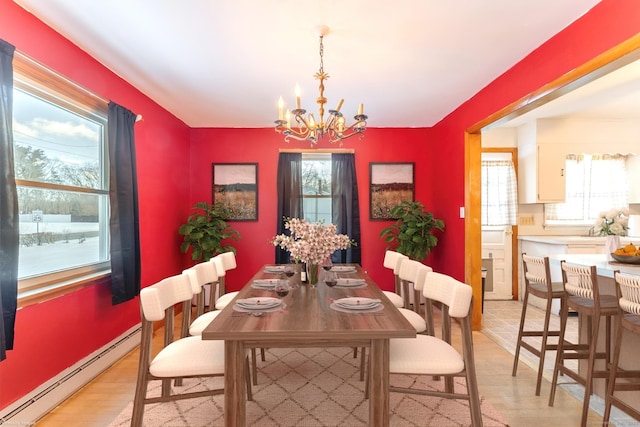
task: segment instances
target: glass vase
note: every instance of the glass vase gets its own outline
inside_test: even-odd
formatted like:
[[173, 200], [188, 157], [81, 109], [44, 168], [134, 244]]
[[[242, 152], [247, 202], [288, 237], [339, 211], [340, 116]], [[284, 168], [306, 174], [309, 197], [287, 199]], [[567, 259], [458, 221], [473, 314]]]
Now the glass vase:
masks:
[[316, 287], [319, 277], [319, 265], [317, 264], [307, 263], [306, 266], [307, 280], [309, 284], [313, 287]]
[[606, 238], [605, 243], [604, 252], [607, 256], [608, 261], [612, 261], [614, 260], [610, 253], [612, 253], [620, 247], [620, 239], [618, 235], [607, 235]]

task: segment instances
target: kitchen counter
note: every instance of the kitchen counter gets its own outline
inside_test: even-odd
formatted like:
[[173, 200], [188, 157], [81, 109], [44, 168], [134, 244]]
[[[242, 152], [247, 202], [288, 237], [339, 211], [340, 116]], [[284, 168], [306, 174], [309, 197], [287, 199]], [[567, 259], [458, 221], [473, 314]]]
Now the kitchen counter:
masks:
[[[572, 245], [589, 244], [602, 245], [604, 246], [606, 238], [605, 236], [570, 236], [548, 235], [519, 235], [517, 240], [543, 243], [565, 245]], [[620, 238], [621, 242], [626, 243], [635, 239], [640, 242], [640, 238], [639, 238], [625, 236]]]
[[548, 254], [550, 264], [559, 266], [561, 260], [564, 260], [569, 263], [587, 266], [595, 265], [596, 267], [598, 276], [606, 277], [613, 279], [614, 275], [614, 271], [618, 270], [621, 272], [634, 275], [640, 275], [640, 264], [626, 264], [613, 261], [608, 261], [606, 254]]

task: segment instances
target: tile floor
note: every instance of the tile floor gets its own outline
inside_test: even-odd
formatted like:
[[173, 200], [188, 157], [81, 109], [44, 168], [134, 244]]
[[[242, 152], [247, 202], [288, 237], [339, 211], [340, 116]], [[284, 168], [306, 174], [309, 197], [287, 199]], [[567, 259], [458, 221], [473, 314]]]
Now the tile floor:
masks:
[[[514, 355], [522, 307], [522, 303], [518, 301], [485, 301], [483, 316], [483, 327], [481, 332], [510, 353]], [[527, 324], [530, 329], [537, 328], [541, 329], [544, 319], [544, 311], [531, 305], [527, 312]], [[613, 407], [611, 423], [617, 426], [638, 426], [639, 423]], [[550, 384], [553, 373], [553, 367], [556, 352], [552, 351], [546, 354], [543, 376]], [[521, 349], [520, 356], [521, 363], [537, 371], [538, 359], [526, 350]], [[578, 317], [569, 317], [566, 334], [568, 340], [574, 341], [578, 334]], [[584, 388], [576, 384], [561, 384], [558, 386], [565, 389], [577, 399], [581, 401], [584, 393]], [[590, 400], [590, 408], [599, 414], [603, 414], [604, 400], [596, 396], [592, 396]], [[559, 328], [559, 320], [558, 316], [552, 316], [550, 328], [554, 329]], [[532, 342], [540, 344], [541, 338], [531, 337]], [[568, 361], [567, 364], [576, 363], [578, 361]], [[520, 365], [518, 372], [524, 367]]]

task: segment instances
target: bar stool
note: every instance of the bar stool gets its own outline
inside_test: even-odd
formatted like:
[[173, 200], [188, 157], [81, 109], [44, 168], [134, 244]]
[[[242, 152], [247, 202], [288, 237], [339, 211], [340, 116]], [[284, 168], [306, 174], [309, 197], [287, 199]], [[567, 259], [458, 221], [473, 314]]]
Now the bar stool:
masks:
[[[512, 372], [512, 376], [516, 376], [521, 348], [525, 349], [539, 358], [535, 396], [540, 395], [542, 377], [546, 351], [557, 351], [557, 344], [549, 343], [549, 337], [559, 337], [560, 329], [549, 330], [551, 311], [553, 299], [561, 299], [561, 308], [566, 305], [567, 296], [562, 283], [552, 283], [548, 257], [542, 257], [530, 256], [523, 253], [522, 258], [525, 285], [523, 303]], [[544, 299], [546, 303], [545, 307], [544, 324], [542, 329], [525, 329], [529, 295], [533, 295], [539, 298]], [[541, 346], [534, 346], [532, 342], [525, 341], [525, 337], [542, 337]]]
[[[568, 295], [567, 302], [561, 310], [560, 315], [561, 326], [549, 402], [549, 406], [553, 406], [559, 373], [566, 375], [585, 387], [581, 420], [581, 426], [586, 427], [590, 399], [593, 389], [593, 378], [604, 378], [608, 383], [611, 351], [611, 318], [618, 315], [618, 304], [614, 295], [600, 295], [598, 289], [596, 266], [578, 266], [561, 261], [561, 266], [564, 288]], [[583, 318], [587, 317], [587, 343], [570, 343], [565, 341], [565, 333], [569, 309], [573, 309]], [[584, 376], [564, 365], [564, 359], [587, 360], [587, 370]], [[606, 323], [605, 353], [597, 351], [598, 338], [601, 317], [605, 317]], [[603, 359], [605, 364], [603, 369], [595, 369], [595, 359]]]
[[619, 359], [623, 342], [623, 330], [636, 335], [640, 335], [640, 276], [634, 276], [615, 271], [614, 275], [619, 311], [619, 315], [616, 327], [613, 358], [607, 393], [605, 400], [605, 408], [603, 418], [603, 426], [608, 426], [611, 410], [611, 406], [615, 405], [640, 422], [640, 411], [614, 395], [616, 391], [640, 391], [640, 371], [619, 368]]

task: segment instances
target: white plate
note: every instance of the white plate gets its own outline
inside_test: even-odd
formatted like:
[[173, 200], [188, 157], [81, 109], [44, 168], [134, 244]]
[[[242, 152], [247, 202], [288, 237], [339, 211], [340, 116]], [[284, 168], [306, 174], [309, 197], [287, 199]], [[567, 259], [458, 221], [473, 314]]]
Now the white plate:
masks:
[[353, 310], [367, 310], [378, 307], [381, 303], [381, 301], [377, 299], [366, 298], [360, 297], [347, 297], [349, 298], [344, 298], [333, 301], [336, 305], [342, 308]]
[[337, 281], [337, 286], [342, 287], [357, 287], [361, 286], [366, 285], [366, 281], [362, 279], [355, 279], [339, 278]]
[[352, 266], [334, 266], [336, 265], [332, 266], [331, 271], [339, 273], [341, 272], [344, 273], [348, 272], [352, 272], [356, 271], [356, 267]]
[[284, 272], [285, 266], [281, 265], [277, 265], [279, 266], [268, 266], [264, 268], [265, 272], [275, 273], [279, 273]]
[[278, 281], [278, 279], [255, 279], [252, 284], [252, 288], [258, 289], [262, 289], [273, 290], [275, 287]]
[[246, 309], [267, 309], [276, 307], [281, 304], [281, 300], [277, 298], [267, 297], [253, 297], [251, 298], [236, 300], [236, 304], [240, 307]]

